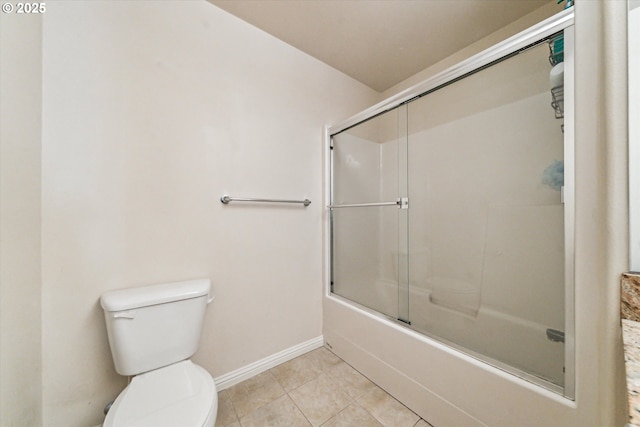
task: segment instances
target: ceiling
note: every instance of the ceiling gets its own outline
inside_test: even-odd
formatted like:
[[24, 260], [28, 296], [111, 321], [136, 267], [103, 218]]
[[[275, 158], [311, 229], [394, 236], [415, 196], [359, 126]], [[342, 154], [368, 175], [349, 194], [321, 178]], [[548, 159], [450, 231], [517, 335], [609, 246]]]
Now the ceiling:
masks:
[[213, 4], [341, 71], [370, 87], [381, 92], [540, 7], [556, 0], [208, 0]]

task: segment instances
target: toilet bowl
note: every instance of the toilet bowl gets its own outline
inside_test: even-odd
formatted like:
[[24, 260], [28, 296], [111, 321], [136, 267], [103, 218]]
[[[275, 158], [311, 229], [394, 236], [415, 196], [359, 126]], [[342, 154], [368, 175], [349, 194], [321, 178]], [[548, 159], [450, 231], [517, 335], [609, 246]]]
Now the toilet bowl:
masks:
[[132, 380], [116, 399], [107, 414], [103, 427], [211, 427], [215, 425], [218, 405], [217, 392], [213, 378], [205, 369], [193, 363], [190, 358], [198, 349], [206, 307], [213, 299], [210, 295], [210, 283], [208, 279], [201, 279], [111, 291], [102, 295], [101, 304], [104, 310], [108, 337], [116, 371], [122, 375], [133, 376]]
[[207, 371], [190, 361], [186, 360], [166, 367], [136, 376], [115, 401], [107, 414], [103, 427], [214, 427], [217, 411], [217, 392], [213, 379]]

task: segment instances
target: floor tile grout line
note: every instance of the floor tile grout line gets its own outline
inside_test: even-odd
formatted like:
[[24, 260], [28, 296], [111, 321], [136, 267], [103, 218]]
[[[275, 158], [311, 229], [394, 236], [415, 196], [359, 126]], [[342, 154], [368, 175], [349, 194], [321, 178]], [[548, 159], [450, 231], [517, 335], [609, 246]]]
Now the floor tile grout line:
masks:
[[[300, 412], [310, 425], [313, 426], [312, 422], [308, 418], [306, 414], [302, 410], [299, 406], [297, 402], [290, 396], [290, 392], [285, 390], [286, 393], [289, 398]], [[309, 380], [307, 383], [310, 382]]]
[[[317, 380], [320, 375], [324, 373], [327, 374], [322, 369], [319, 374], [314, 378], [310, 380], [290, 391], [285, 391], [287, 395], [298, 409], [305, 418], [310, 425], [313, 426], [313, 423], [308, 418], [302, 409], [298, 405], [296, 401], [291, 397], [289, 393], [309, 383], [314, 380]], [[350, 400], [349, 404], [348, 404], [337, 413], [339, 413], [346, 409], [347, 407], [355, 402], [355, 400], [349, 396]], [[318, 427], [320, 427], [325, 424], [337, 415], [336, 413], [328, 419], [322, 422]]]
[[[239, 424], [241, 425], [240, 421], [240, 417], [238, 415], [234, 404], [230, 396], [227, 393], [227, 400], [228, 400], [232, 410], [235, 417], [235, 421]], [[230, 423], [233, 424], [233, 423], [234, 422]]]
[[[306, 421], [312, 426], [314, 425], [296, 401], [291, 394], [300, 388], [324, 375], [336, 386], [335, 389], [343, 392], [348, 398], [348, 403], [337, 412], [316, 427], [320, 427], [326, 424], [353, 405], [355, 404], [381, 425], [386, 426], [384, 422], [378, 418], [365, 407], [359, 403], [358, 399], [377, 388], [388, 394], [387, 392], [370, 379], [338, 356], [330, 350], [322, 346], [323, 350], [318, 349], [297, 357], [302, 357], [313, 352], [322, 351], [326, 351], [340, 362], [327, 364], [326, 357], [323, 361], [321, 355], [320, 358], [314, 357], [313, 370], [317, 372], [314, 377], [309, 379], [290, 390], [286, 389], [283, 384], [278, 378], [273, 371], [276, 367], [267, 370], [271, 379], [275, 381], [282, 390], [283, 394], [260, 406], [251, 410], [245, 417], [251, 415], [265, 406], [286, 395]], [[343, 363], [367, 380], [372, 383], [375, 388], [363, 391], [357, 390], [356, 396], [352, 396], [344, 390], [348, 386], [340, 385], [334, 375], [329, 374], [331, 368], [339, 365]], [[237, 422], [241, 427], [243, 425], [239, 416], [231, 395], [227, 394], [228, 399], [235, 419], [231, 424]], [[415, 427], [423, 420], [420, 416], [414, 413], [419, 419], [411, 426]], [[401, 405], [406, 406], [398, 401]]]

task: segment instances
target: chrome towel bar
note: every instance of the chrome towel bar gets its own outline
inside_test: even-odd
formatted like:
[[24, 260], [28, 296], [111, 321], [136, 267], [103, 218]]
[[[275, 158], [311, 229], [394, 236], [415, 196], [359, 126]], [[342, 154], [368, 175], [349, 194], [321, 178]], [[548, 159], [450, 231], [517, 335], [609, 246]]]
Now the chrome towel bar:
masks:
[[311, 201], [309, 199], [299, 200], [270, 199], [254, 198], [243, 198], [233, 197], [226, 195], [220, 196], [220, 201], [224, 204], [228, 204], [231, 202], [237, 202], [235, 201], [244, 202], [256, 202], [279, 203], [290, 203], [303, 204], [305, 207], [311, 204]]
[[326, 207], [330, 209], [341, 208], [364, 207], [389, 206], [396, 206], [402, 209], [408, 209], [408, 198], [400, 198], [395, 201], [370, 203], [352, 204], [333, 205], [329, 205]]

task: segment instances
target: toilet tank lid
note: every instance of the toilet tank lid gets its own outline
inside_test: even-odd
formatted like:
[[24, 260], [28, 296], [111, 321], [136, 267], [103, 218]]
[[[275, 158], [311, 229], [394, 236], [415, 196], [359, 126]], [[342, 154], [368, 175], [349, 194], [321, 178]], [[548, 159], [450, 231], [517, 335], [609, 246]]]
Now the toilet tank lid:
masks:
[[106, 311], [111, 312], [126, 310], [194, 298], [204, 296], [210, 293], [210, 279], [196, 279], [185, 281], [157, 284], [109, 291], [103, 294], [100, 299], [102, 308]]

